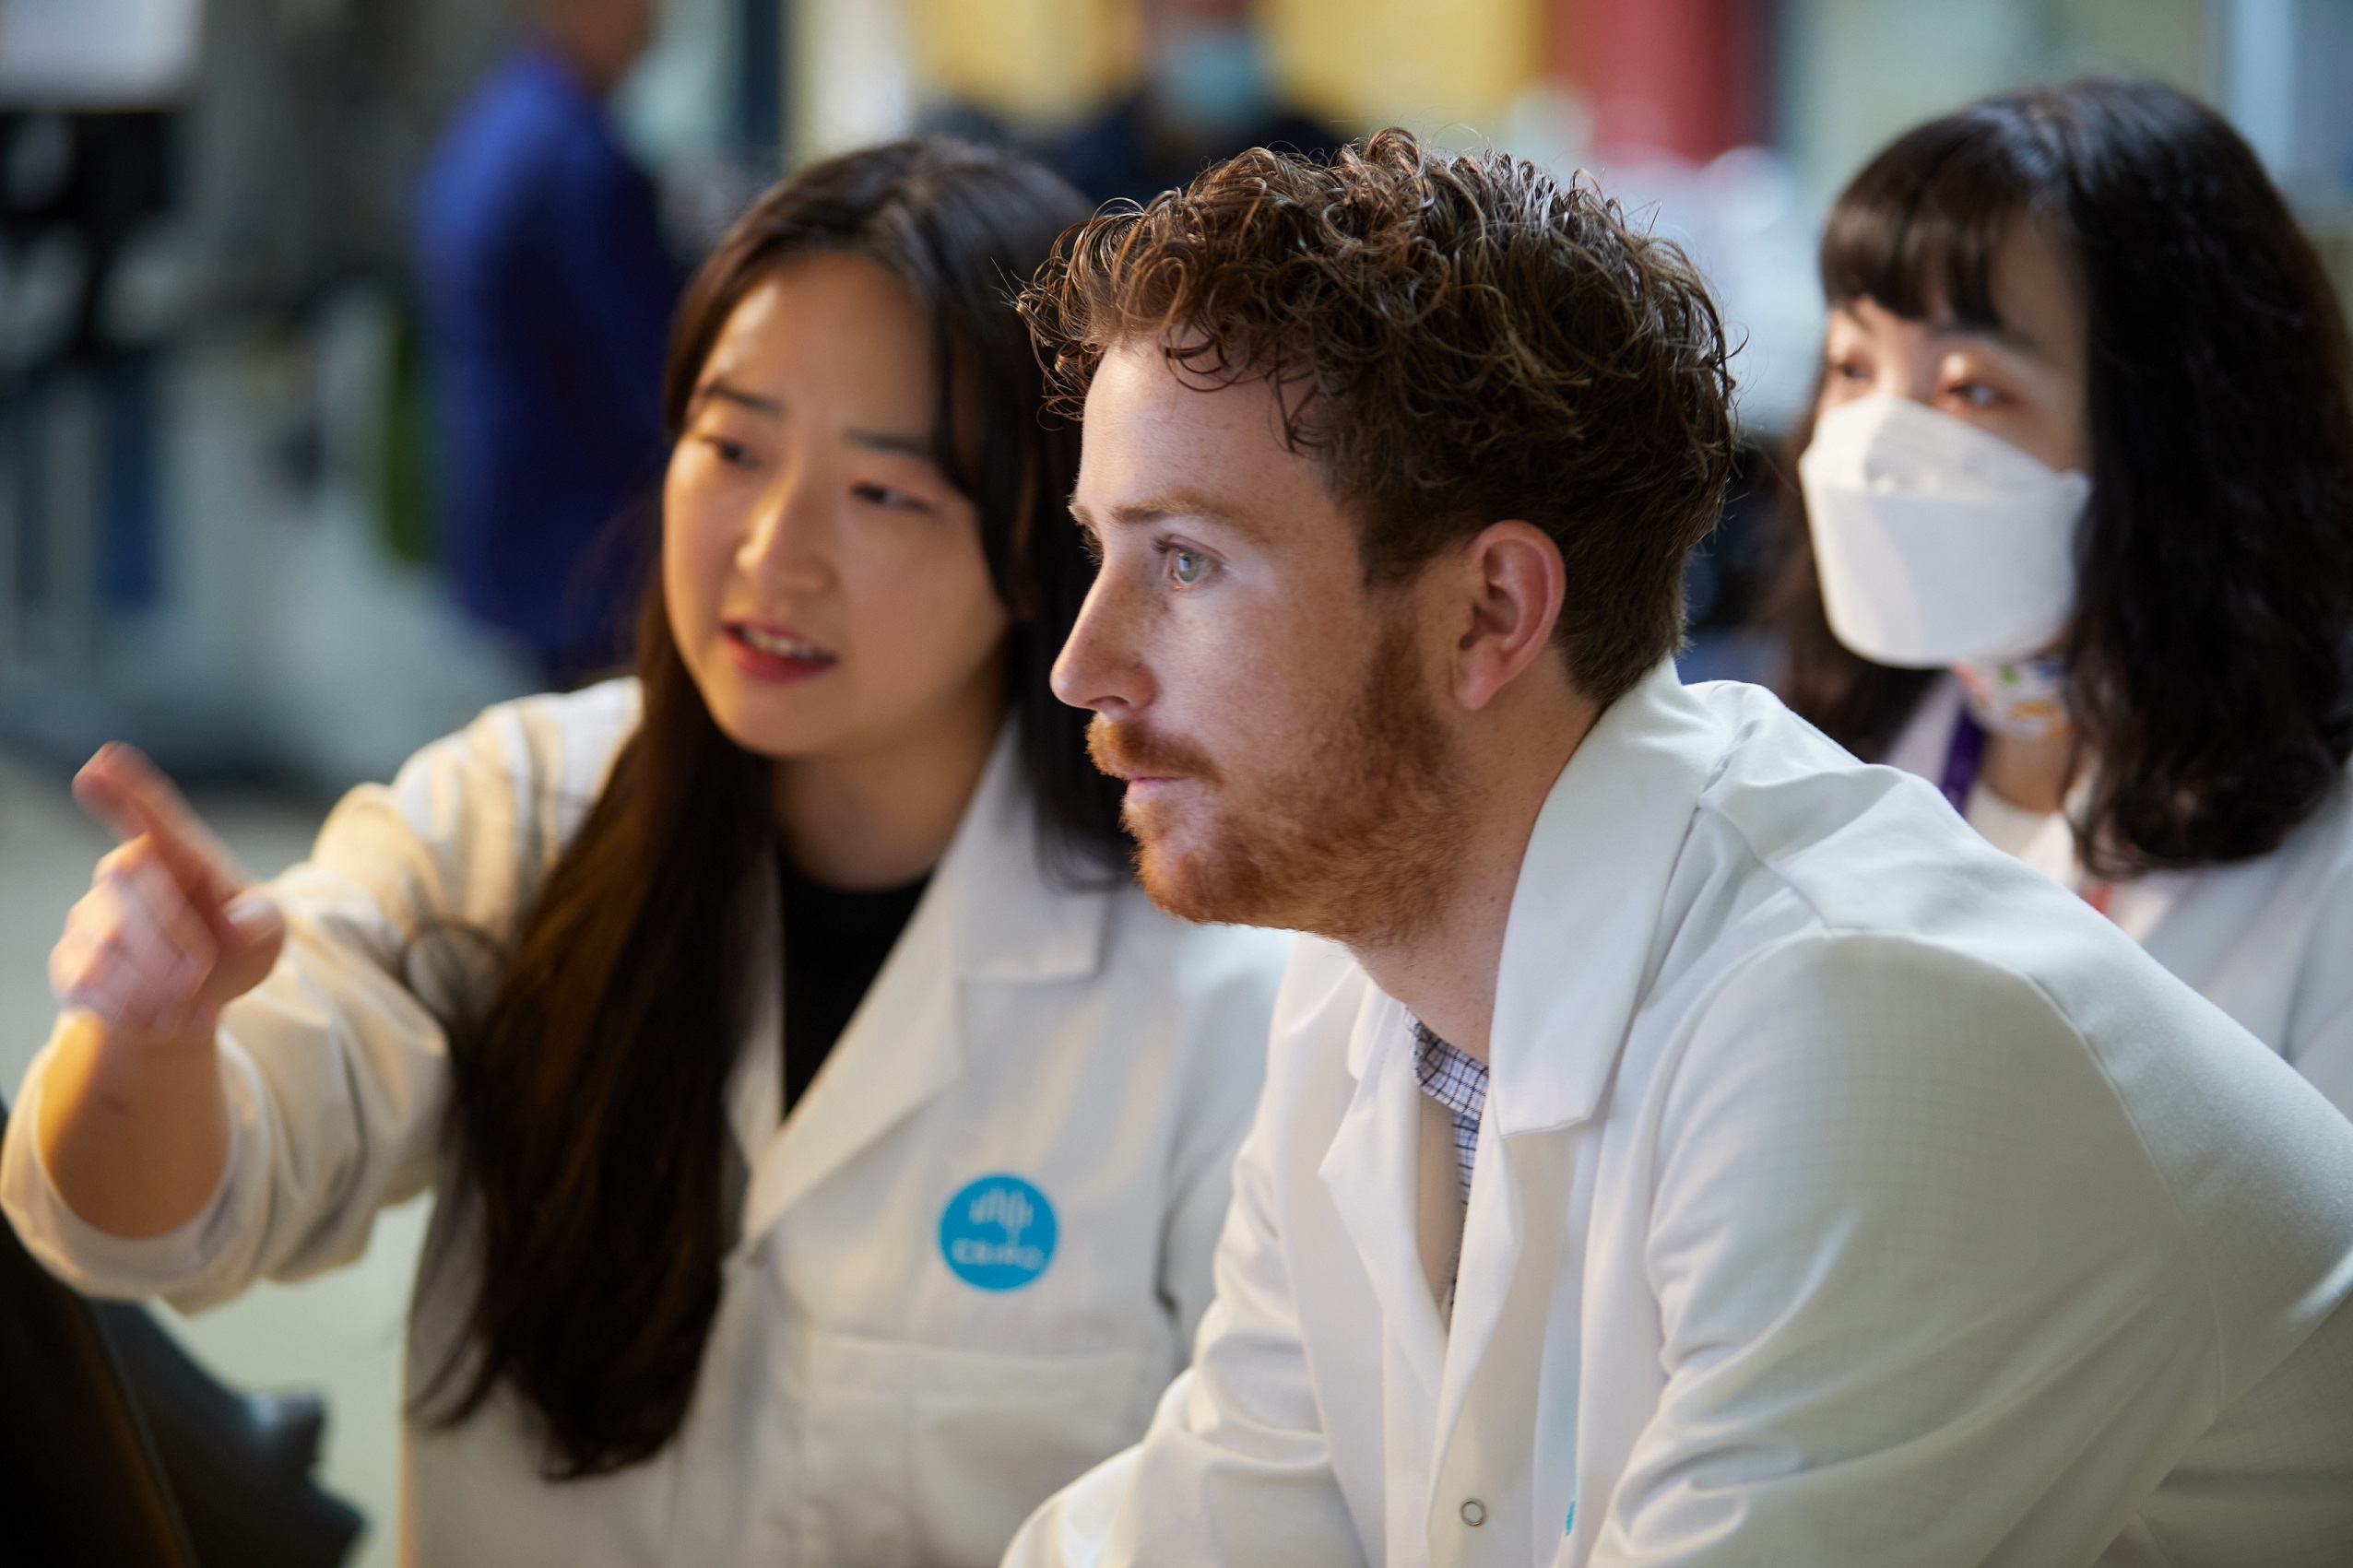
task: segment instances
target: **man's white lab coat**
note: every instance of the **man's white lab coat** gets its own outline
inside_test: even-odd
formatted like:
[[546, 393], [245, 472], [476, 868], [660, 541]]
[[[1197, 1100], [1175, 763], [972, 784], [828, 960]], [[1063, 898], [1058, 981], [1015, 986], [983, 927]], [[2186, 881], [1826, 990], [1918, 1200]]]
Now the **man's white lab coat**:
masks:
[[1565, 769], [1535, 825], [1510, 914], [1498, 979], [1488, 1090], [1448, 1332], [1415, 1245], [1421, 1109], [1408, 1017], [1336, 946], [1303, 940], [1278, 1001], [1266, 1095], [1243, 1151], [1194, 1369], [1170, 1388], [1143, 1443], [1064, 1491], [1024, 1527], [1008, 1563], [1804, 1565], [2353, 1562], [2353, 1127], [2276, 1057], [2072, 895], [1982, 843], [1916, 778], [1856, 763], [1755, 687], [1681, 688], [1665, 667], [1610, 709]]
[[[403, 1559], [430, 1568], [706, 1564], [976, 1564], [993, 1562], [1023, 1515], [1056, 1487], [1140, 1435], [1210, 1296], [1209, 1258], [1226, 1204], [1228, 1168], [1259, 1085], [1269, 1009], [1289, 939], [1171, 921], [1130, 887], [1074, 891], [1041, 872], [1032, 805], [1010, 745], [1000, 744], [948, 853], [864, 1002], [788, 1120], [782, 1120], [778, 972], [765, 970], [729, 1095], [743, 1201], [694, 1399], [679, 1437], [648, 1463], [588, 1481], [544, 1482], [530, 1414], [503, 1387], [482, 1413], [452, 1432], [412, 1422], [405, 1448]], [[32, 1147], [44, 1059], [30, 1069], [0, 1175], [8, 1217], [44, 1263], [83, 1290], [202, 1308], [266, 1278], [300, 1278], [358, 1256], [377, 1209], [432, 1185], [440, 1195], [409, 1326], [410, 1393], [441, 1367], [475, 1280], [469, 1204], [443, 1149], [448, 1079], [442, 1025], [415, 993], [436, 930], [453, 924], [505, 940], [594, 799], [638, 712], [634, 682], [505, 705], [411, 760], [391, 787], [355, 790], [325, 823], [313, 858], [272, 885], [290, 919], [290, 949], [265, 985], [227, 1010], [221, 1056], [235, 1124], [231, 1163], [213, 1202], [177, 1232], [127, 1243], [85, 1226], [59, 1200]], [[772, 903], [762, 949], [781, 954]]]

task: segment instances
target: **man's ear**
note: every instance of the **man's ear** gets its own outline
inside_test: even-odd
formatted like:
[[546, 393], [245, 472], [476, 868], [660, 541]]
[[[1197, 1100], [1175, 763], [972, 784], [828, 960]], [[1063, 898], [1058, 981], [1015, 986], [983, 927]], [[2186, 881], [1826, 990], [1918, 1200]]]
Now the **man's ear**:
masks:
[[1558, 545], [1543, 530], [1522, 520], [1505, 520], [1489, 525], [1460, 548], [1451, 577], [1449, 619], [1460, 628], [1453, 652], [1452, 696], [1466, 711], [1479, 711], [1547, 654], [1560, 615], [1566, 592], [1566, 568]]

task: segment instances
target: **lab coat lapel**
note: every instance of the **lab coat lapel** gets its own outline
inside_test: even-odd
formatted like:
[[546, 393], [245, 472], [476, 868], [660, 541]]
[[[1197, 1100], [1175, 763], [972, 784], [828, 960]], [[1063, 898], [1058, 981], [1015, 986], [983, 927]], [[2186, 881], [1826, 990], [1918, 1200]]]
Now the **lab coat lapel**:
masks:
[[1665, 950], [1664, 901], [1698, 800], [1732, 743], [1721, 722], [1681, 686], [1672, 663], [1663, 663], [1603, 713], [1556, 781], [1532, 831], [1507, 925], [1489, 1042], [1492, 1079], [1488, 1113], [1502, 1138], [1582, 1124], [1602, 1099], [1639, 1000]]
[[[754, 1171], [777, 1133], [782, 1112], [782, 973], [778, 963], [767, 961], [754, 964], [745, 1035], [732, 1067], [727, 1091], [728, 1122], [747, 1174]], [[775, 955], [781, 951], [780, 890], [775, 875], [757, 876], [750, 911], [751, 953]]]
[[[1541, 1338], [1561, 1264], [1560, 1246], [1573, 1198], [1566, 1174], [1574, 1163], [1561, 1139], [1593, 1116], [1606, 1091], [1637, 1008], [1671, 933], [1661, 930], [1667, 888], [1700, 796], [1731, 742], [1707, 709], [1684, 690], [1671, 664], [1663, 664], [1602, 714], [1556, 781], [1533, 827], [1508, 920], [1490, 1037], [1490, 1081], [1439, 1395], [1432, 1480], [1439, 1479], [1474, 1391], [1512, 1403], [1514, 1426], [1531, 1415], [1540, 1347], [1520, 1342], [1523, 1329]], [[1519, 1370], [1510, 1377], [1479, 1379], [1481, 1364], [1500, 1336]], [[1529, 1321], [1504, 1325], [1517, 1296]], [[1531, 1271], [1543, 1277], [1516, 1293], [1514, 1280]], [[1476, 1412], [1483, 1425], [1502, 1411]]]
[[1420, 1259], [1415, 1220], [1422, 1095], [1413, 1074], [1409, 1020], [1402, 1006], [1367, 985], [1352, 1028], [1347, 1062], [1357, 1081], [1354, 1095], [1319, 1164], [1318, 1174], [1366, 1269], [1389, 1331], [1382, 1337], [1391, 1348], [1384, 1391], [1390, 1419], [1407, 1423], [1407, 1431], [1429, 1432], [1444, 1353], [1444, 1334]]
[[756, 1239], [798, 1200], [963, 1078], [966, 1066], [960, 989], [966, 983], [1046, 981], [1086, 975], [1100, 966], [1108, 920], [1109, 893], [1067, 890], [1049, 884], [1042, 867], [1033, 797], [1021, 772], [1013, 725], [1007, 725], [952, 844], [883, 968], [792, 1115], [776, 1128], [779, 1025], [770, 1020], [746, 1054], [770, 1057], [769, 1067], [740, 1069], [741, 1128], [758, 1117], [751, 1097], [764, 1092], [770, 1133], [756, 1146], [744, 1217], [743, 1238]]

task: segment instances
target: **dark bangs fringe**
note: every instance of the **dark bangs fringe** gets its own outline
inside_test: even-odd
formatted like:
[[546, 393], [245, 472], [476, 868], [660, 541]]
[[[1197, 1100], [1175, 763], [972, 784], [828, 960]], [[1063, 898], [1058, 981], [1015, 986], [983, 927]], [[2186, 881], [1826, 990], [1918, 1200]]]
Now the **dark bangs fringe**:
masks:
[[[2088, 312], [2087, 420], [2096, 489], [2076, 538], [2077, 607], [2063, 646], [2080, 761], [2095, 771], [2076, 841], [2087, 867], [2108, 877], [2241, 860], [2273, 851], [2341, 782], [2353, 739], [2353, 414], [2345, 318], [2321, 262], [2252, 153], [2226, 122], [2184, 94], [2154, 82], [2094, 79], [1992, 98], [1911, 131], [1884, 150], [1840, 195], [1826, 226], [1821, 260], [1826, 298], [1835, 306], [1867, 297], [1902, 316], [2000, 326], [1990, 281], [1994, 253], [2023, 220], [2041, 223], [2076, 263]], [[1935, 676], [1871, 665], [1835, 642], [1824, 616], [1800, 496], [1789, 486], [1783, 510], [1783, 566], [1771, 613], [1786, 646], [1783, 694], [1794, 709], [1866, 757], [1890, 746]], [[1811, 436], [1810, 416], [1791, 434], [1791, 460]]]
[[1918, 321], [1942, 315], [1968, 327], [1991, 331], [2003, 325], [1991, 291], [1994, 254], [2023, 218], [2048, 224], [2063, 243], [2068, 242], [2059, 154], [2047, 127], [2032, 118], [2004, 112], [2004, 100], [1922, 126], [1892, 145], [1858, 175], [1828, 216], [1819, 253], [1825, 299], [1836, 306], [1868, 297], [1897, 315]]

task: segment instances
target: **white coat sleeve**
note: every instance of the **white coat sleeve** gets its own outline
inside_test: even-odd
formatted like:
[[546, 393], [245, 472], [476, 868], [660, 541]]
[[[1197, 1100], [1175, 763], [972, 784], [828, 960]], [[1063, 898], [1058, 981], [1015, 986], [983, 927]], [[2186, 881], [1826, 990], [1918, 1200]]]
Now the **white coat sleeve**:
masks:
[[233, 1297], [259, 1278], [297, 1279], [358, 1256], [379, 1208], [420, 1192], [434, 1177], [447, 1090], [443, 1020], [487, 999], [498, 955], [535, 896], [554, 847], [585, 812], [616, 742], [634, 721], [634, 686], [617, 683], [576, 695], [503, 705], [408, 760], [391, 784], [357, 787], [328, 815], [311, 858], [268, 884], [288, 922], [286, 951], [264, 984], [225, 1009], [219, 1035], [220, 1068], [232, 1122], [229, 1157], [219, 1185], [203, 1209], [176, 1231], [136, 1241], [105, 1234], [73, 1215], [48, 1177], [32, 1136], [49, 1048], [30, 1067], [0, 1156], [0, 1205], [28, 1245], [53, 1272], [87, 1293], [124, 1298], [160, 1294], [185, 1311]]
[[2353, 1117], [2353, 843], [2341, 850], [2310, 928], [2291, 1004], [2283, 1055], [2347, 1117]]
[[1027, 1521], [1007, 1551], [1004, 1568], [1118, 1568], [1152, 1564], [1283, 1564], [1286, 1568], [1357, 1568], [1364, 1561], [1351, 1516], [1335, 1480], [1308, 1377], [1277, 1227], [1270, 1121], [1281, 1115], [1269, 1094], [1234, 1164], [1234, 1197], [1215, 1254], [1216, 1298], [1202, 1321], [1192, 1366], [1166, 1389], [1145, 1437], [1047, 1500]]
[[1659, 1113], [1644, 1256], [1657, 1306], [1665, 1389], [1609, 1495], [1589, 1562], [1597, 1568], [1697, 1568], [1780, 1562], [1840, 1568], [1901, 1560], [1921, 1568], [2091, 1562], [2120, 1522], [2079, 1500], [2129, 1496], [2156, 1480], [2209, 1417], [2223, 1382], [2206, 1267], [2097, 1056], [2044, 994], [2008, 972], [1901, 937], [1811, 936], [1763, 952], [1728, 980], [1697, 1019]]
[[1235, 1154], [1248, 1129], [1264, 1079], [1270, 1017], [1292, 939], [1285, 934], [1236, 927], [1207, 927], [1190, 932], [1177, 972], [1180, 988], [1193, 1002], [1188, 1021], [1188, 1082], [1172, 1150], [1169, 1196], [1162, 1251], [1161, 1293], [1176, 1325], [1179, 1341], [1188, 1351], [1214, 1294], [1214, 1254], [1230, 1204]]

